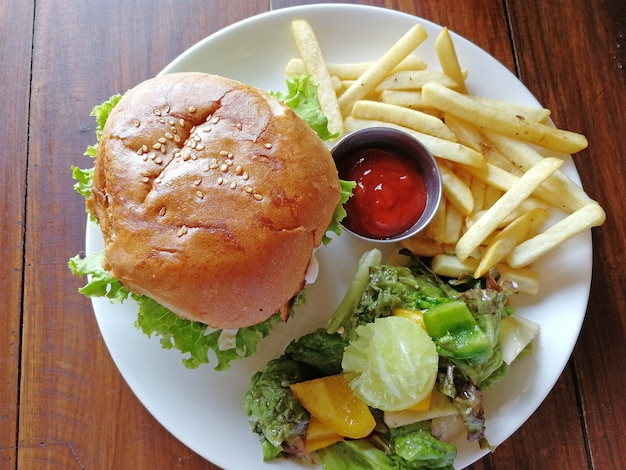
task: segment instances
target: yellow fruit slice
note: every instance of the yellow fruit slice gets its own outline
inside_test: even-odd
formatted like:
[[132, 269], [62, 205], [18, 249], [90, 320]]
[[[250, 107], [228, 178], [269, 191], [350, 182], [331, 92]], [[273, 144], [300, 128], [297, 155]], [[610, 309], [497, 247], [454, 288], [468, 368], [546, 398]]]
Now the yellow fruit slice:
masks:
[[415, 322], [423, 328], [425, 328], [423, 318], [423, 314], [420, 310], [416, 310], [401, 308], [394, 308], [392, 311], [392, 315], [404, 317]]
[[442, 417], [458, 414], [456, 407], [451, 399], [440, 392], [433, 390], [431, 397], [431, 402], [428, 410], [418, 410], [411, 408], [405, 410], [384, 412], [384, 422], [390, 427], [397, 427]]
[[417, 411], [421, 411], [421, 412], [430, 410], [429, 409], [431, 404], [433, 393], [435, 390], [433, 389], [427, 396], [416, 404], [408, 408], [408, 410]]
[[356, 439], [365, 437], [370, 434], [376, 424], [374, 418], [367, 405], [357, 397], [348, 384], [343, 374], [338, 374], [293, 384], [291, 386], [291, 391], [306, 410], [339, 435]]
[[311, 415], [308, 424], [306, 438], [305, 447], [308, 452], [313, 452], [331, 445], [344, 439], [344, 437], [337, 433], [332, 429], [324, 424], [313, 415]]

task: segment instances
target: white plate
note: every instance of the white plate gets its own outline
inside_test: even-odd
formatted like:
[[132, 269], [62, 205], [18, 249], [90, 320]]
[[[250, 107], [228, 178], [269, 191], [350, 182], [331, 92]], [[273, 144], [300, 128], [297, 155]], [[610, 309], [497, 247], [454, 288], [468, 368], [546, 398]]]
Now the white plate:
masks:
[[[270, 468], [299, 469], [303, 467], [290, 462], [263, 464], [259, 438], [250, 430], [241, 402], [251, 376], [270, 359], [279, 355], [290, 340], [322, 325], [341, 298], [354, 271], [358, 257], [368, 246], [346, 233], [318, 252], [321, 269], [318, 282], [309, 288], [307, 304], [289, 325], [274, 331], [269, 340], [264, 341], [255, 357], [240, 361], [224, 372], [215, 372], [210, 365], [194, 370], [184, 369], [179, 352], [162, 350], [156, 338], [149, 339], [135, 328], [136, 308], [132, 301], [120, 306], [101, 299], [93, 300], [94, 310], [104, 339], [119, 370], [138, 398], [162, 425], [192, 450], [223, 468], [244, 470]], [[358, 61], [375, 59], [417, 21], [429, 32], [429, 38], [418, 52], [433, 67], [438, 67], [432, 48], [434, 38], [441, 28], [433, 23], [396, 11], [362, 6], [333, 4], [298, 7], [279, 10], [253, 17], [219, 31], [186, 51], [161, 72], [204, 71], [240, 80], [266, 90], [284, 90], [284, 67], [288, 59], [297, 55], [290, 31], [290, 21], [296, 18], [306, 18], [316, 31], [327, 61]], [[579, 333], [586, 309], [591, 279], [591, 234], [587, 231], [544, 258], [538, 267], [542, 282], [542, 292], [536, 298], [521, 296], [514, 300], [518, 312], [540, 324], [541, 330], [533, 355], [515, 364], [507, 378], [486, 394], [487, 437], [492, 444], [500, 444], [519, 428], [538, 407], [552, 388], [568, 361]], [[462, 66], [469, 70], [468, 87], [473, 94], [537, 105], [531, 93], [502, 65], [484, 51], [461, 37], [453, 35]], [[457, 469], [477, 461], [486, 452], [461, 440], [458, 444]], [[87, 226], [87, 253], [102, 249], [102, 240], [97, 227]], [[570, 159], [564, 170], [578, 183], [578, 175]]]

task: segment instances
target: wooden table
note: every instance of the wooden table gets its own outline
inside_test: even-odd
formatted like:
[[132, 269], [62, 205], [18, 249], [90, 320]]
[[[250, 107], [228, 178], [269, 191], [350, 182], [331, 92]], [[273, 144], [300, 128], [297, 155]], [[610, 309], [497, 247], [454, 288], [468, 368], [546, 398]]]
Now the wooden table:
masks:
[[[94, 121], [88, 116], [93, 105], [154, 75], [186, 48], [221, 28], [266, 10], [313, 2], [282, 0], [263, 1], [149, 0], [92, 2], [43, 0], [4, 1], [0, 7], [0, 140], [5, 148], [0, 157], [1, 254], [0, 283], [3, 325], [0, 335], [0, 468], [39, 469], [70, 469], [215, 468], [171, 436], [140, 404], [114, 367], [94, 319], [89, 301], [76, 293], [82, 281], [68, 273], [66, 260], [84, 247], [84, 202], [73, 192], [70, 165], [79, 163], [86, 146], [92, 143]], [[626, 340], [626, 232], [622, 217], [626, 184], [623, 143], [626, 135], [626, 4], [621, 0], [519, 1], [483, 0], [355, 1], [402, 10], [446, 26], [478, 44], [515, 73], [553, 114], [558, 126], [587, 134], [591, 145], [574, 157], [586, 190], [605, 207], [609, 220], [594, 232], [594, 274], [586, 320], [575, 352], [551, 394], [529, 421], [493, 454], [474, 465], [475, 469], [585, 468], [604, 469], [626, 468], [626, 414], [624, 407]]]

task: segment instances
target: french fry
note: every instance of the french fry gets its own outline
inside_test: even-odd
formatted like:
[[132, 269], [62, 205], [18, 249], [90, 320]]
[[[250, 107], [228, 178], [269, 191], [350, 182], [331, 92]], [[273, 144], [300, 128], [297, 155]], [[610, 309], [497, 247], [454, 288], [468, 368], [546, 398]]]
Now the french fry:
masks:
[[381, 92], [385, 90], [421, 90], [423, 86], [429, 83], [437, 83], [449, 88], [458, 88], [458, 83], [448, 76], [440, 72], [432, 70], [420, 70], [416, 71], [410, 70], [405, 70], [394, 73], [388, 76], [375, 87], [375, 91]]
[[499, 264], [494, 267], [498, 270], [502, 280], [514, 282], [519, 292], [534, 295], [538, 293], [540, 289], [540, 281], [536, 271], [526, 268], [513, 268], [505, 264]]
[[437, 274], [445, 277], [456, 278], [472, 274], [475, 270], [478, 264], [478, 260], [474, 258], [469, 258], [463, 261], [460, 260], [455, 256], [451, 254], [438, 254], [431, 260], [431, 269]]
[[[445, 111], [444, 116], [444, 120], [449, 129], [454, 133], [458, 141], [471, 148], [479, 152], [483, 152], [483, 140], [481, 135], [477, 129], [472, 125], [456, 116]], [[422, 105], [426, 106], [426, 102], [424, 100]]]
[[[484, 198], [484, 208], [487, 209], [493, 206], [497, 200], [501, 197], [503, 193], [507, 189], [500, 189], [494, 186], [486, 186]], [[491, 168], [490, 164], [488, 164], [488, 168]]]
[[463, 229], [464, 221], [464, 217], [454, 204], [447, 204], [446, 206], [444, 227], [443, 240], [444, 244], [453, 246], [460, 237]]
[[[344, 63], [335, 63], [329, 62], [325, 64], [331, 76], [334, 76], [341, 80], [355, 80], [365, 72], [374, 62]], [[414, 54], [411, 54], [406, 57], [393, 69], [391, 73], [398, 72], [404, 70], [422, 70], [427, 68], [427, 64], [424, 60]], [[291, 58], [287, 64], [285, 70], [286, 76], [293, 76], [307, 73], [306, 66], [301, 58]]]
[[346, 132], [352, 132], [362, 129], [372, 127], [387, 127], [401, 130], [415, 137], [425, 145], [432, 154], [444, 159], [480, 169], [485, 168], [485, 160], [482, 154], [460, 144], [419, 132], [413, 130], [406, 127], [382, 121], [358, 119], [350, 116], [344, 120], [344, 124]]
[[431, 257], [443, 253], [447, 250], [452, 249], [452, 245], [444, 245], [426, 235], [425, 232], [421, 232], [415, 236], [405, 239], [400, 242], [401, 246], [409, 250], [415, 255], [423, 257]]
[[508, 159], [491, 146], [484, 134], [471, 124], [449, 113], [445, 113], [444, 119], [448, 127], [455, 135], [460, 143], [480, 152], [484, 155], [487, 162], [497, 166], [499, 168], [515, 175], [519, 175], [521, 173], [517, 167]]
[[[338, 96], [339, 99], [355, 82], [354, 80], [341, 80], [341, 92]], [[380, 94], [372, 90], [372, 91], [363, 96], [361, 99], [362, 100], [379, 101]]]
[[479, 278], [483, 276], [492, 268], [502, 261], [516, 246], [538, 230], [548, 217], [548, 211], [539, 207], [525, 213], [506, 226], [503, 230], [496, 234], [482, 254], [480, 261], [474, 273], [474, 278]]
[[[516, 219], [527, 212], [537, 209], [548, 211], [549, 205], [546, 203], [538, 199], [531, 196], [518, 205], [515, 209], [498, 224], [497, 229], [502, 229], [511, 223]], [[475, 211], [466, 218], [466, 223], [467, 227], [471, 226], [474, 223], [486, 212], [486, 208], [480, 211]], [[493, 195], [493, 201], [489, 207], [490, 207], [502, 196], [502, 192], [495, 190], [498, 193]]]
[[381, 102], [404, 107], [411, 109], [419, 109], [430, 108], [423, 103], [421, 91], [397, 90], [383, 90], [379, 95]]
[[350, 115], [354, 103], [375, 89], [375, 88], [404, 58], [410, 54], [427, 38], [427, 34], [425, 30], [421, 25], [417, 24], [406, 33], [381, 57], [364, 72], [349, 89], [345, 91], [339, 99], [339, 105], [344, 117]]
[[470, 184], [470, 189], [474, 202], [474, 212], [482, 211], [485, 206], [485, 200], [486, 184], [482, 181], [472, 176]]
[[444, 74], [452, 79], [456, 84], [453, 88], [460, 93], [467, 94], [467, 89], [465, 83], [465, 78], [458, 60], [455, 47], [447, 27], [444, 27], [435, 40], [434, 47], [441, 66], [441, 68]]
[[483, 154], [487, 162], [496, 166], [499, 168], [519, 177], [524, 171], [512, 161], [504, 154], [497, 149], [493, 147], [486, 137], [482, 136], [485, 139], [482, 143]]
[[[477, 168], [467, 167], [463, 169], [476, 178], [484, 182], [488, 185], [485, 198], [485, 207], [489, 207], [500, 197], [500, 193], [508, 190], [519, 181], [520, 177], [509, 172], [487, 161], [484, 171]], [[549, 205], [554, 205], [555, 201], [554, 195], [543, 187], [540, 186], [534, 190], [534, 196], [540, 199]], [[555, 206], [560, 208], [560, 203]]]
[[501, 169], [513, 174], [519, 175], [520, 171], [509, 159], [496, 150], [488, 140], [484, 133], [478, 130], [478, 128], [466, 121], [450, 113], [445, 113], [444, 119], [450, 130], [456, 135], [459, 142], [484, 154], [486, 161], [496, 166]]
[[354, 105], [352, 112], [352, 116], [356, 118], [376, 120], [381, 120], [402, 126], [440, 138], [452, 141], [456, 141], [456, 137], [441, 120], [435, 117], [416, 110], [412, 110], [394, 105], [367, 100], [358, 100]]
[[534, 166], [528, 171], [494, 204], [465, 232], [456, 244], [456, 255], [461, 260], [465, 260], [498, 226], [504, 218], [508, 215], [536, 189], [545, 179], [562, 165], [563, 161], [556, 158], [547, 158]]
[[472, 125], [461, 119], [446, 112], [444, 119], [450, 130], [456, 135], [459, 142], [482, 153], [488, 164], [494, 165], [500, 169], [518, 177], [522, 172], [504, 155], [494, 148], [482, 132]]
[[[593, 202], [594, 202], [584, 191], [584, 190], [562, 172], [559, 169], [542, 184], [542, 187], [549, 191], [554, 196], [554, 205], [567, 212], [573, 212]], [[535, 150], [527, 143], [494, 132], [488, 131], [484, 134], [500, 153], [510, 160], [512, 165], [525, 171], [535, 164], [545, 158]]]
[[472, 95], [471, 98], [483, 106], [487, 106], [503, 112], [511, 113], [526, 120], [541, 123], [546, 123], [549, 118], [551, 113], [550, 110], [539, 106], [532, 106], [489, 98]]
[[446, 199], [442, 196], [441, 201], [433, 218], [422, 233], [431, 240], [439, 244], [444, 244], [445, 234], [446, 210], [449, 204]]
[[[306, 74], [307, 72], [306, 66], [301, 58], [291, 58], [285, 67], [285, 75], [289, 77], [297, 76], [299, 75]], [[330, 69], [328, 74], [330, 74]]]
[[458, 209], [460, 213], [466, 216], [472, 213], [474, 200], [469, 186], [460, 178], [457, 175], [451, 168], [447, 166], [445, 162], [439, 160], [437, 161], [441, 176], [442, 186], [443, 193], [450, 202]]
[[603, 224], [606, 218], [606, 214], [599, 204], [595, 203], [590, 203], [553, 225], [543, 232], [538, 234], [514, 248], [507, 258], [507, 262], [511, 267], [516, 268], [526, 266], [531, 264], [550, 251], [559, 245], [588, 229]]
[[503, 219], [501, 227], [505, 227], [524, 214], [538, 209], [544, 211], [548, 212], [549, 206], [543, 201], [532, 196], [525, 200], [506, 217]]
[[[287, 76], [310, 73], [319, 85], [320, 102], [329, 99], [346, 133], [370, 127], [386, 127], [401, 130], [421, 141], [436, 158], [442, 178], [443, 196], [435, 216], [422, 232], [399, 243], [416, 255], [433, 258], [432, 268], [439, 274], [452, 277], [466, 275], [478, 278], [497, 271], [498, 279], [513, 282], [520, 292], [535, 294], [539, 291], [539, 280], [536, 271], [526, 268], [543, 255], [583, 231], [602, 224], [607, 217], [601, 207], [559, 169], [565, 159], [588, 145], [583, 135], [554, 127], [550, 121], [550, 111], [538, 105], [528, 105], [469, 95], [465, 83], [468, 72], [461, 67], [450, 32], [445, 27], [433, 42], [441, 71], [428, 69], [425, 62], [413, 52], [426, 38], [427, 34], [421, 26], [415, 25], [376, 61], [355, 63], [326, 63], [310, 26], [305, 22], [300, 32], [295, 21], [294, 36], [306, 44], [300, 48], [302, 57], [292, 59], [286, 67]], [[545, 221], [559, 210], [562, 220], [545, 229]]]
[[[441, 253], [434, 256], [431, 262], [431, 269], [437, 274], [441, 276], [453, 278], [459, 278], [467, 275], [471, 276], [476, 269], [478, 265], [479, 260], [475, 258], [469, 258], [463, 261], [459, 260], [455, 255]], [[539, 279], [537, 274], [534, 270], [528, 269], [514, 269], [505, 264], [499, 264], [495, 266], [501, 279], [515, 283], [519, 292], [535, 295], [539, 292]]]
[[328, 128], [331, 133], [343, 134], [343, 120], [334, 87], [314, 31], [308, 22], [304, 20], [295, 20], [291, 22], [292, 30], [296, 45], [301, 55], [307, 71], [312, 77], [314, 82], [318, 85], [318, 98], [320, 106], [328, 121]]
[[335, 91], [336, 96], [338, 96], [345, 90], [344, 87], [343, 82], [340, 80], [335, 76], [331, 76], [331, 81], [333, 88]]
[[[490, 187], [503, 191], [507, 190], [520, 179], [519, 177], [491, 163], [487, 162], [485, 165], [484, 169], [476, 169], [476, 171], [471, 167], [464, 169], [474, 177], [482, 181]], [[488, 207], [491, 205], [486, 203], [485, 206]]]
[[501, 112], [493, 108], [485, 107], [468, 97], [436, 83], [429, 83], [422, 87], [422, 94], [425, 102], [471, 122], [475, 122], [478, 126], [493, 130], [509, 136], [519, 138], [528, 142], [561, 152], [574, 153], [586, 148], [588, 144], [587, 140], [582, 134], [554, 128], [548, 125], [529, 121], [520, 118], [513, 114]]

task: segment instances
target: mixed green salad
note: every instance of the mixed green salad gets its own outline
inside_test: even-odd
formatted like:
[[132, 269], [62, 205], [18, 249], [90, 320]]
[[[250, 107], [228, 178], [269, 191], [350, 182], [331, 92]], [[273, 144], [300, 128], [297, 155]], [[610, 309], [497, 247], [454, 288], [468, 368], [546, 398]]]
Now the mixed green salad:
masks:
[[264, 459], [289, 458], [320, 463], [328, 470], [352, 469], [363, 470], [453, 468], [457, 448], [446, 439], [450, 426], [465, 431], [468, 440], [487, 448], [482, 392], [507, 374], [510, 364], [529, 348], [539, 326], [518, 316], [510, 305], [509, 299], [515, 292], [514, 286], [500, 281], [495, 271], [482, 279], [443, 279], [434, 274], [422, 260], [403, 250], [398, 257], [401, 263], [383, 264], [381, 251], [374, 249], [363, 254], [347, 293], [326, 326], [291, 342], [281, 356], [271, 361], [253, 377], [243, 403], [253, 430], [261, 436]]
[[[136, 325], [147, 337], [158, 336], [163, 349], [178, 349], [185, 356], [182, 361], [185, 367], [194, 368], [209, 363], [210, 351], [216, 359], [215, 370], [227, 370], [233, 361], [253, 355], [262, 339], [269, 335], [275, 326], [283, 320], [278, 312], [264, 322], [234, 331], [214, 330], [199, 322], [182, 319], [147, 296], [131, 293], [106, 271], [102, 267], [103, 251], [87, 255], [79, 254], [70, 259], [68, 265], [72, 273], [79, 276], [88, 276], [88, 283], [78, 291], [88, 297], [106, 297], [112, 302], [124, 302], [130, 297], [136, 301], [139, 307]], [[307, 74], [287, 80], [287, 91], [271, 93], [283, 101], [299, 115], [324, 141], [336, 137], [328, 132], [328, 122], [321, 110], [317, 96], [317, 88]], [[343, 205], [351, 195], [354, 183], [340, 180], [342, 196], [322, 242], [326, 244], [330, 242], [329, 232], [339, 234], [341, 230], [340, 222], [345, 216]], [[96, 120], [96, 137], [98, 141], [108, 117], [122, 96], [116, 95], [94, 108], [91, 114]], [[73, 166], [72, 171], [75, 181], [74, 189], [86, 199], [91, 195], [93, 166], [85, 169]], [[304, 288], [295, 298], [289, 316], [293, 316], [297, 307], [305, 301], [306, 291]], [[88, 147], [85, 155], [95, 158], [97, 150], [97, 143]], [[98, 223], [91, 216], [90, 223]], [[223, 341], [225, 335], [230, 341]], [[231, 339], [234, 335], [234, 346]]]

